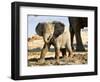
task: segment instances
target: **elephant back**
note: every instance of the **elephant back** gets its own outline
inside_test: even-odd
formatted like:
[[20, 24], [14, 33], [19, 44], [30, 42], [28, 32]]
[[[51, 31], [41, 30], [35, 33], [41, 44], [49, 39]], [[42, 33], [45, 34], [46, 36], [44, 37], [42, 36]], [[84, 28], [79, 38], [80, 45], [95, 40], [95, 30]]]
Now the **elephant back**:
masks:
[[88, 27], [88, 18], [84, 17], [85, 18], [81, 18], [81, 21], [82, 27]]
[[70, 28], [71, 27], [73, 27], [77, 25], [81, 28], [87, 27], [88, 25], [88, 18], [86, 17], [69, 17]]

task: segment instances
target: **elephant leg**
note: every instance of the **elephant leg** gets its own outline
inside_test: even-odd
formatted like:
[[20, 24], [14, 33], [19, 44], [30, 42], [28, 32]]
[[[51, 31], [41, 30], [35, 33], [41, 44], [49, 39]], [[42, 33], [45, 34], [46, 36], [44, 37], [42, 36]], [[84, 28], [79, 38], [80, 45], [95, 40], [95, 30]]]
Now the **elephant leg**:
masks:
[[60, 54], [60, 49], [56, 48], [55, 51], [55, 52], [56, 64], [60, 64], [59, 55], [60, 55], [59, 52]]
[[74, 56], [72, 51], [68, 49], [68, 53], [69, 51], [68, 56], [68, 57], [72, 57], [71, 58]]
[[64, 48], [59, 50], [61, 51], [63, 57], [66, 56], [66, 48]]
[[58, 64], [59, 66], [60, 62], [59, 57], [60, 53], [60, 49], [59, 44], [58, 45], [56, 41], [54, 41], [54, 45], [53, 43], [55, 50], [55, 54], [56, 64]]
[[71, 42], [67, 43], [66, 48], [68, 50], [68, 54], [67, 57], [73, 57], [73, 53], [70, 43]]
[[72, 29], [70, 32], [70, 36], [72, 37], [70, 37], [72, 50], [74, 50], [73, 44], [74, 36], [74, 31]]
[[60, 62], [59, 58], [60, 52], [60, 47], [58, 42], [56, 41], [55, 40], [53, 37], [52, 44], [54, 46], [55, 50], [55, 54], [56, 64], [58, 64], [59, 66]]
[[62, 51], [63, 60], [66, 62], [67, 59], [66, 48], [60, 49], [61, 53]]
[[42, 63], [46, 62], [45, 61], [45, 55], [48, 51], [48, 44], [45, 43], [43, 49], [42, 49], [39, 62]]
[[76, 37], [76, 51], [85, 51], [85, 49], [82, 42], [81, 33], [81, 29], [78, 29], [78, 31], [77, 29], [75, 33]]

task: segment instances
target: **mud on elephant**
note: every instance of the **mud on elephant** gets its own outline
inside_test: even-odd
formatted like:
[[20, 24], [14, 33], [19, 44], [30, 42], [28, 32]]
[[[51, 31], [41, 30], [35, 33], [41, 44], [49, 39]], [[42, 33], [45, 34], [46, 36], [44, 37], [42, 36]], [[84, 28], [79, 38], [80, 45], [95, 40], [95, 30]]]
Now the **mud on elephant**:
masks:
[[66, 28], [64, 24], [58, 21], [52, 21], [54, 22], [49, 22], [39, 23], [36, 28], [36, 33], [41, 36], [43, 37], [44, 42], [44, 46], [41, 52], [40, 60], [38, 60], [42, 63], [44, 63], [45, 59], [45, 55], [48, 51], [51, 45], [53, 45], [55, 49], [55, 52], [56, 64], [60, 64], [59, 56], [61, 51], [63, 56], [63, 57], [67, 57], [66, 52], [67, 50], [69, 52], [68, 56], [73, 56], [71, 47], [70, 34], [69, 29], [67, 27]]

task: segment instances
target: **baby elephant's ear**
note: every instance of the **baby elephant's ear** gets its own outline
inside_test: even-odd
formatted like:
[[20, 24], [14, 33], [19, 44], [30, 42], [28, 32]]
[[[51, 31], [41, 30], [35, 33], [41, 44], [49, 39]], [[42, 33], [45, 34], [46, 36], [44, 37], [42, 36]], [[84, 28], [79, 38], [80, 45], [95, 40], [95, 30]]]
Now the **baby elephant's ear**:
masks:
[[36, 32], [39, 36], [43, 36], [44, 23], [38, 23], [35, 30]]
[[62, 23], [57, 21], [54, 21], [53, 24], [55, 25], [54, 32], [54, 36], [55, 38], [62, 34], [64, 31], [64, 27], [66, 26]]

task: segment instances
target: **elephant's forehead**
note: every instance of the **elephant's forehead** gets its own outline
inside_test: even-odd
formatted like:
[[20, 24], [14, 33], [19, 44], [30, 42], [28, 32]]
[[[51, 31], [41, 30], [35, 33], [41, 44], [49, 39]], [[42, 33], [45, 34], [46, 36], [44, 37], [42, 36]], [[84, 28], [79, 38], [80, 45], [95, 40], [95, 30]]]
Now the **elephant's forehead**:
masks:
[[50, 32], [54, 31], [54, 28], [52, 24], [50, 23], [46, 23], [45, 26], [45, 31]]

